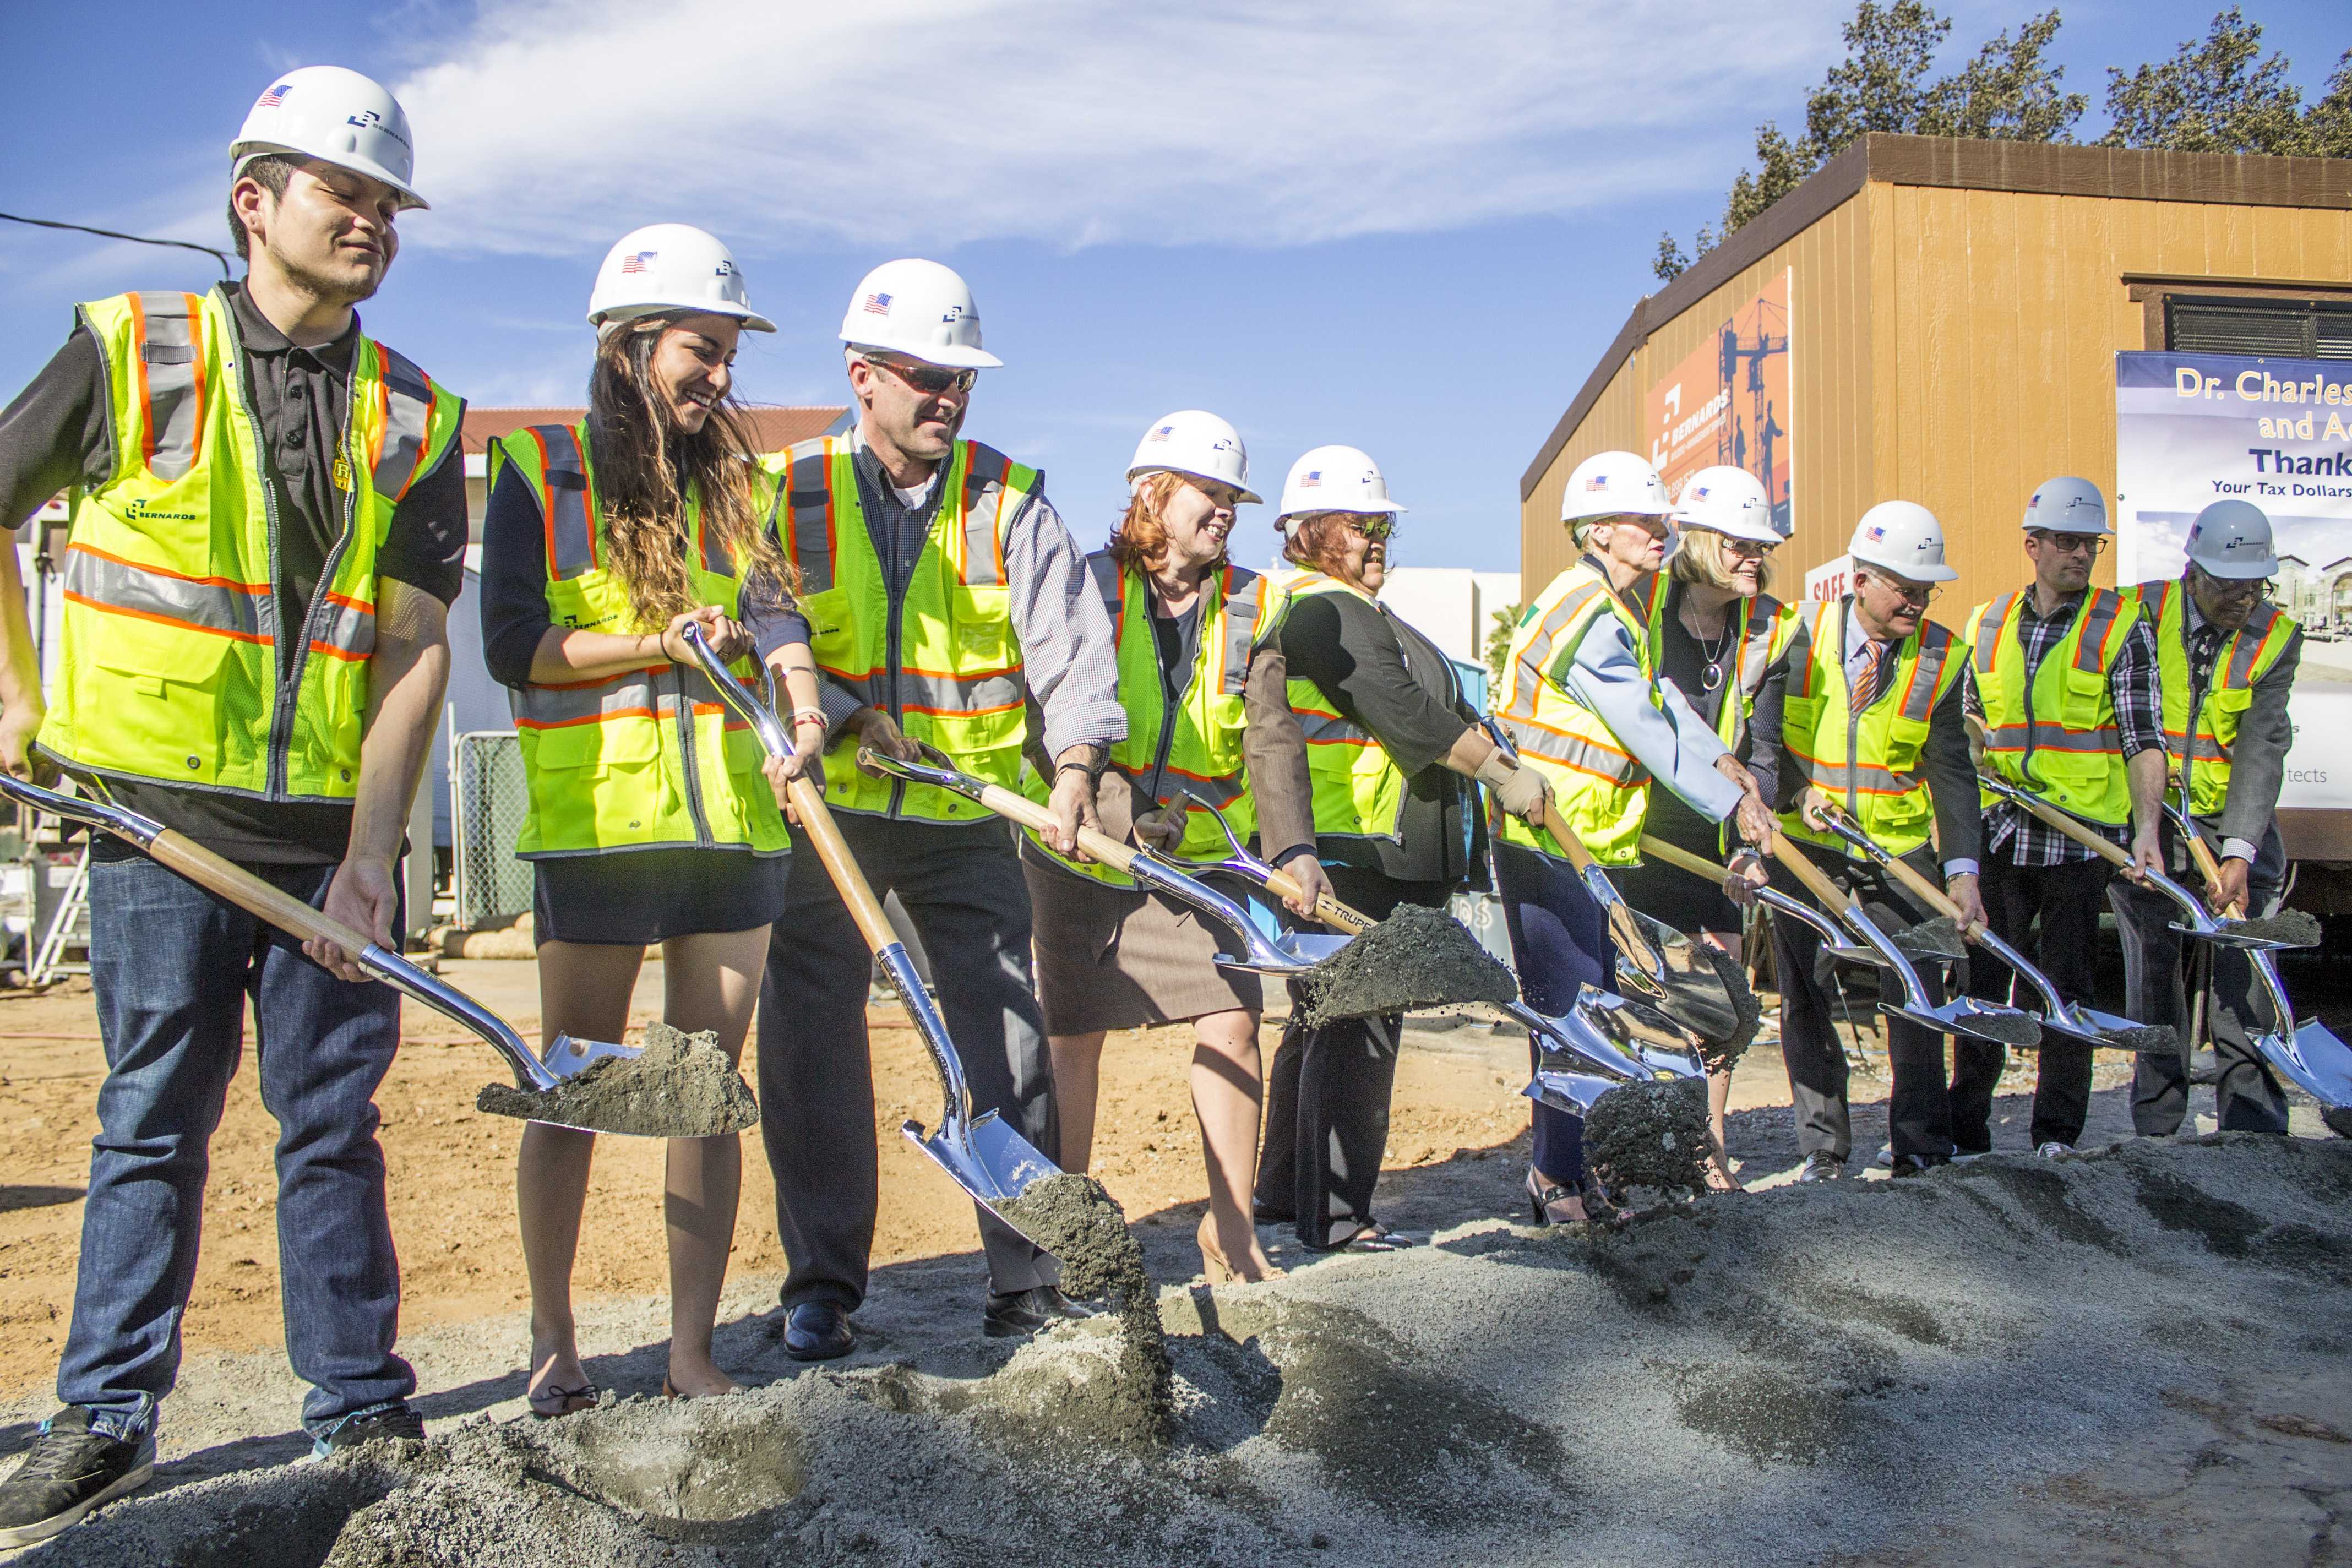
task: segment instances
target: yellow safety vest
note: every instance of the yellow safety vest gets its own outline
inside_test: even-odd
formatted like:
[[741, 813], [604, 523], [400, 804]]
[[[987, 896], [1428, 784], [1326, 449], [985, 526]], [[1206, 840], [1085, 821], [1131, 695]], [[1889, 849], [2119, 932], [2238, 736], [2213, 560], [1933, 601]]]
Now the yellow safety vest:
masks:
[[[1087, 568], [1115, 631], [1118, 696], [1129, 719], [1126, 737], [1112, 746], [1109, 763], [1159, 805], [1199, 800], [1216, 805], [1244, 840], [1255, 831], [1255, 819], [1244, 763], [1246, 676], [1267, 595], [1265, 578], [1231, 564], [1202, 584], [1197, 648], [1187, 688], [1173, 702], [1166, 695], [1151, 620], [1150, 596], [1139, 570], [1123, 571], [1108, 550], [1088, 556]], [[1225, 837], [1207, 812], [1193, 810], [1176, 853], [1186, 858], [1216, 858], [1226, 853]], [[1072, 867], [1114, 887], [1132, 887], [1131, 878], [1097, 862]], [[1048, 800], [1051, 782], [1024, 767], [1024, 792], [1034, 801]]]
[[[1838, 797], [1864, 831], [1893, 853], [1905, 854], [1929, 841], [1934, 805], [1918, 766], [1935, 707], [1959, 678], [1966, 665], [1953, 635], [1938, 623], [1925, 622], [1895, 648], [1895, 667], [1872, 707], [1857, 715], [1851, 708], [1844, 669], [1846, 599], [1815, 606], [1808, 619], [1809, 654], [1791, 665], [1784, 704], [1784, 745], [1805, 782]], [[1780, 817], [1788, 836], [1847, 852], [1843, 841], [1808, 827], [1799, 809], [1802, 789], [1790, 780], [1790, 803]]]
[[[577, 683], [535, 684], [509, 692], [529, 790], [530, 812], [515, 850], [523, 858], [544, 858], [648, 848], [749, 848], [759, 854], [778, 854], [789, 846], [785, 826], [761, 771], [765, 752], [745, 721], [732, 714], [701, 670], [664, 659], [639, 668]], [[488, 487], [509, 463], [530, 483], [542, 516], [547, 567], [546, 601], [554, 626], [623, 636], [645, 636], [661, 628], [645, 624], [631, 605], [627, 582], [608, 563], [604, 513], [598, 500], [587, 424], [515, 430], [490, 446]], [[698, 499], [689, 492], [688, 569], [696, 601], [739, 615], [740, 567], [704, 530]], [[754, 493], [764, 503], [764, 475]]]
[[2188, 812], [2201, 818], [2218, 816], [2227, 804], [2234, 744], [2256, 682], [2276, 664], [2299, 626], [2293, 617], [2267, 604], [2258, 605], [2244, 626], [2226, 638], [2216, 655], [2210, 687], [2202, 696], [2192, 726], [2189, 707], [2191, 673], [2183, 628], [2189, 591], [2181, 581], [2140, 584], [2124, 592], [2154, 619], [2159, 652], [2164, 727], [2168, 749], [2188, 776]]
[[[927, 541], [895, 616], [882, 567], [863, 515], [851, 438], [806, 440], [767, 460], [780, 481], [774, 512], [780, 542], [802, 577], [800, 607], [811, 625], [813, 658], [826, 677], [865, 703], [888, 711], [909, 740], [938, 747], [960, 771], [1008, 788], [1018, 787], [1026, 730], [1026, 689], [1022, 651], [1012, 622], [1003, 554], [1007, 531], [1041, 491], [1041, 475], [983, 445], [959, 439], [940, 479], [940, 498]], [[966, 821], [991, 815], [977, 802], [939, 788], [869, 777], [855, 764], [857, 738], [845, 731], [826, 752], [826, 800], [834, 810], [936, 821]]]
[[[1605, 865], [1636, 864], [1651, 774], [1622, 746], [1605, 721], [1572, 696], [1561, 677], [1584, 637], [1603, 616], [1613, 614], [1628, 631], [1655, 705], [1664, 706], [1656, 684], [1649, 626], [1635, 608], [1612, 592], [1598, 568], [1581, 560], [1559, 574], [1527, 608], [1510, 638], [1503, 703], [1496, 715], [1517, 747], [1523, 765], [1532, 766], [1550, 782], [1559, 814], [1598, 861]], [[1549, 831], [1537, 829], [1507, 814], [1500, 824], [1504, 841], [1562, 859], [1565, 854]]]
[[[299, 627], [278, 626], [275, 505], [250, 405], [233, 304], [219, 289], [205, 296], [175, 292], [127, 293], [78, 307], [105, 360], [114, 462], [108, 480], [90, 491], [76, 488], [65, 563], [62, 656], [40, 743], [70, 768], [276, 801], [351, 799], [355, 795], [375, 635], [376, 561], [402, 497], [441, 461], [457, 435], [463, 404], [401, 356], [362, 335], [353, 354], [350, 405], [333, 477], [345, 500], [342, 527]], [[280, 679], [279, 641], [296, 639], [288, 681]]]
[[[2129, 824], [2130, 796], [2117, 721], [2111, 699], [2109, 674], [2139, 613], [2138, 604], [2111, 590], [2088, 590], [2065, 636], [2046, 653], [2029, 683], [2018, 623], [2032, 591], [2011, 593], [1974, 607], [1964, 625], [1963, 636], [1985, 713], [1987, 760], [2002, 778], [2084, 818], [2118, 826]], [[1998, 798], [1988, 790], [1981, 800], [1988, 807]]]
[[[1401, 844], [1401, 820], [1406, 798], [1406, 780], [1377, 737], [1344, 716], [1313, 680], [1294, 677], [1286, 682], [1286, 703], [1300, 722], [1306, 746], [1317, 837], [1382, 838]], [[1328, 594], [1350, 595], [1377, 606], [1373, 596], [1321, 573], [1303, 573], [1282, 593], [1260, 641], [1278, 636], [1291, 606], [1301, 598]]]

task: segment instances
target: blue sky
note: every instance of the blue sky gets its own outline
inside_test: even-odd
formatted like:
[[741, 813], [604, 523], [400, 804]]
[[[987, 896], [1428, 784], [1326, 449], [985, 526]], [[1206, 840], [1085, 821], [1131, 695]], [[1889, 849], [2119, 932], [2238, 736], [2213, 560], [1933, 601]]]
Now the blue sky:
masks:
[[[1801, 122], [1802, 91], [1835, 57], [1850, 0], [1789, 0], [1765, 32], [1738, 0], [1568, 5], [1486, 0], [1309, 5], [1226, 0], [1161, 8], [1068, 0], [866, 0], [855, 6], [677, 0], [657, 5], [415, 1], [366, 7], [251, 3], [20, 6], [9, 22], [14, 59], [5, 209], [221, 245], [226, 141], [274, 72], [301, 63], [342, 63], [394, 84], [415, 122], [419, 185], [436, 205], [403, 220], [403, 253], [366, 323], [477, 404], [579, 401], [591, 339], [581, 317], [597, 259], [624, 231], [648, 221], [694, 221], [729, 239], [775, 336], [746, 335], [740, 390], [756, 402], [840, 401], [835, 326], [857, 277], [893, 255], [934, 255], [970, 278], [1000, 370], [983, 375], [968, 432], [1036, 463], [1082, 541], [1097, 543], [1124, 499], [1124, 465], [1147, 423], [1173, 407], [1208, 406], [1238, 424], [1269, 497], [1297, 452], [1333, 440], [1370, 449], [1411, 511], [1396, 553], [1407, 564], [1516, 568], [1517, 477], [1636, 299], [1650, 289], [1655, 237], [1712, 219], [1761, 119]], [[73, 300], [136, 287], [201, 287], [218, 271], [206, 258], [0, 225], [0, 381], [11, 395], [63, 338]], [[2068, 6], [2057, 52], [2099, 126], [2104, 65], [2137, 65], [2206, 30], [2215, 0], [2101, 0]], [[2249, 4], [2312, 97], [2351, 37], [2337, 0]], [[2020, 19], [2023, 7], [1952, 6], [1960, 49]], [[1271, 552], [1270, 508], [1244, 521], [1247, 561]], [[101, 58], [111, 107], [93, 116], [88, 83]]]

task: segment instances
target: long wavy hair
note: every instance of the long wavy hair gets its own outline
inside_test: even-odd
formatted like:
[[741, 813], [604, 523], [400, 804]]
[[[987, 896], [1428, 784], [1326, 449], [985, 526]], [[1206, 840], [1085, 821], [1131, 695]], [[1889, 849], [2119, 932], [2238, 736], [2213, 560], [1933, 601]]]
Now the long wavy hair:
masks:
[[688, 567], [691, 541], [686, 501], [689, 487], [699, 499], [705, 534], [716, 541], [749, 592], [796, 595], [799, 579], [759, 511], [756, 496], [757, 448], [747, 414], [732, 395], [714, 405], [699, 431], [680, 431], [656, 385], [651, 363], [662, 332], [675, 318], [649, 317], [627, 322], [600, 336], [590, 383], [589, 402], [595, 440], [594, 476], [612, 564], [626, 584], [633, 610], [647, 627], [664, 628], [675, 616], [700, 606]]

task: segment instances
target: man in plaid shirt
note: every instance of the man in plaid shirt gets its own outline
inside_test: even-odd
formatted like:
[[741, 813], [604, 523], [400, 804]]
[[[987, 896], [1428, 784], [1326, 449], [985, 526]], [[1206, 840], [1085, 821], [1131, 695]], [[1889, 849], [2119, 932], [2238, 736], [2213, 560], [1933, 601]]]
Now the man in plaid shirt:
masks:
[[[2105, 500], [2088, 480], [2059, 477], [2040, 486], [2023, 517], [2024, 544], [2036, 574], [2032, 586], [1976, 606], [1961, 629], [1969, 648], [1969, 682], [1963, 700], [1986, 734], [1983, 765], [2130, 848], [2137, 866], [2162, 869], [2158, 827], [2166, 770], [2158, 645], [2136, 605], [2088, 581], [2108, 537]], [[1980, 887], [1994, 933], [2035, 963], [2069, 1003], [2090, 1002], [2097, 925], [2113, 865], [2015, 805], [2000, 802], [1989, 812]], [[2029, 1138], [2045, 1157], [2067, 1152], [2082, 1133], [2092, 1089], [2092, 1048], [2043, 1037]], [[2007, 1059], [2004, 1047], [1956, 1038], [1950, 1099], [1956, 1150], [1962, 1155], [1990, 1151], [1990, 1102]], [[1978, 949], [1969, 954], [1970, 994], [1999, 1002], [2025, 988], [1998, 957]]]

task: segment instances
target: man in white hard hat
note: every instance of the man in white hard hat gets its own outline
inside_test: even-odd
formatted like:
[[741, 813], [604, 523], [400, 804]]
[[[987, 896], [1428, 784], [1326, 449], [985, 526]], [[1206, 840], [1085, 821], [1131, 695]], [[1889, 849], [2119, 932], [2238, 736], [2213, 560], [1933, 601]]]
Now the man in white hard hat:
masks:
[[[1710, 823], [1732, 822], [1750, 844], [1769, 837], [1771, 817], [1752, 776], [1677, 687], [1659, 676], [1650, 633], [1649, 595], [1670, 552], [1672, 503], [1654, 467], [1633, 452], [1608, 451], [1583, 459], [1569, 476], [1560, 509], [1579, 557], [1528, 604], [1513, 633], [1496, 711], [1524, 764], [1548, 783], [1562, 817], [1600, 865], [1615, 868], [1634, 866], [1653, 784], [1659, 783]], [[1552, 1015], [1570, 1012], [1582, 985], [1611, 989], [1613, 959], [1604, 913], [1543, 821], [1506, 815], [1493, 852], [1498, 889], [1517, 963], [1531, 1005]], [[1583, 1170], [1580, 1120], [1537, 1102], [1528, 1194], [1538, 1223], [1581, 1220]]]
[[[0, 419], [0, 495], [13, 521], [65, 488], [76, 490], [54, 698], [46, 711], [12, 548], [0, 549], [0, 765], [21, 778], [61, 767], [397, 952], [395, 863], [446, 674], [446, 606], [461, 586], [467, 529], [457, 397], [361, 330], [352, 307], [374, 294], [395, 254], [397, 216], [417, 206], [405, 117], [383, 87], [350, 70], [318, 66], [279, 74], [256, 103], [231, 150], [230, 224], [247, 276], [208, 293], [141, 292], [83, 303], [71, 339]], [[92, 980], [109, 1071], [100, 1091], [75, 1307], [58, 1382], [62, 1405], [0, 1492], [0, 1548], [42, 1539], [147, 1479], [153, 1462], [157, 1403], [173, 1386], [195, 1260], [208, 1144], [236, 1065], [248, 993], [261, 1032], [255, 1058], [264, 1101], [279, 1121], [278, 1215], [289, 1361], [310, 1386], [301, 1415], [320, 1452], [423, 1431], [405, 1402], [415, 1376], [394, 1351], [399, 1290], [373, 1097], [398, 1044], [399, 997], [331, 943], [293, 942], [109, 838], [91, 847]]]
[[[2174, 796], [2220, 858], [2221, 886], [2210, 891], [2213, 907], [2259, 916], [2274, 911], [2284, 882], [2285, 858], [2274, 816], [2294, 730], [2287, 709], [2302, 651], [2302, 628], [2264, 596], [2278, 566], [2269, 519], [2252, 502], [2229, 499], [2205, 507], [2191, 527], [2181, 577], [2125, 591], [2154, 632], [2161, 669], [2163, 728], [2177, 764]], [[2183, 1054], [2144, 1053], [2137, 1058], [2132, 1117], [2141, 1135], [2168, 1136], [2180, 1128], [2188, 1111], [2189, 1009], [2182, 979], [2183, 939], [2170, 928], [2178, 911], [2156, 891], [2118, 879], [2107, 891], [2123, 930], [2127, 1016], [2142, 1023], [2171, 1025], [2182, 1034]], [[2286, 1131], [2288, 1110], [2278, 1082], [2250, 1042], [2248, 1030], [2294, 1026], [2273, 1017], [2250, 961], [2237, 949], [2216, 948], [2208, 1016], [2216, 1062], [2216, 1112], [2221, 1131]], [[2166, 825], [2162, 850], [2177, 878], [2189, 875], [2189, 851]]]
[[[1948, 630], [1925, 615], [1939, 585], [1953, 579], [1938, 520], [1922, 505], [1900, 500], [1878, 503], [1863, 515], [1850, 542], [1853, 588], [1840, 600], [1809, 608], [1804, 664], [1790, 670], [1783, 700], [1780, 828], [1851, 889], [1882, 929], [1900, 929], [1927, 916], [1893, 879], [1829, 831], [1820, 814], [1834, 805], [1878, 843], [1944, 888], [1971, 925], [1985, 919], [1978, 879], [1984, 829], [1964, 714], [1965, 651]], [[1773, 920], [1775, 970], [1783, 984], [1782, 1033], [1802, 1155], [1801, 1183], [1842, 1178], [1851, 1152], [1847, 1066], [1830, 1000], [1815, 974], [1821, 938], [1801, 921]], [[1942, 1037], [1918, 1025], [1890, 1016], [1886, 1026], [1892, 1078], [1888, 1120], [1894, 1173], [1906, 1177], [1949, 1162], [1953, 1146]], [[1920, 976], [1939, 1002], [1941, 978], [1929, 964]]]
[[[1057, 1148], [1048, 1052], [1031, 979], [1032, 910], [1013, 846], [1002, 823], [966, 797], [866, 773], [854, 760], [860, 745], [908, 760], [929, 744], [964, 773], [1015, 788], [1025, 745], [1043, 747], [1055, 850], [1075, 854], [1077, 826], [1097, 825], [1096, 791], [1113, 744], [1126, 734], [1111, 629], [1078, 546], [1045, 496], [1038, 472], [961, 435], [977, 373], [1002, 363], [982, 348], [979, 314], [964, 279], [938, 262], [905, 258], [876, 268], [854, 289], [839, 333], [859, 420], [853, 434], [805, 442], [777, 457], [779, 535], [797, 571], [833, 739], [824, 758], [825, 795], [876, 893], [896, 891], [929, 953], [945, 1020], [963, 1058], [976, 1113], [995, 1110], [1040, 1150]], [[782, 1290], [787, 1354], [812, 1361], [846, 1354], [856, 1342], [848, 1315], [863, 1301], [878, 1194], [866, 1013], [869, 962], [863, 938], [819, 860], [796, 832], [784, 916], [774, 925], [758, 1028], [763, 1129], [790, 1271]], [[1056, 1266], [1008, 1226], [982, 1213], [991, 1284], [982, 1325], [991, 1337], [1028, 1335], [1055, 1319], [1085, 1315], [1055, 1288]]]
[[[2137, 865], [2161, 869], [2158, 834], [2166, 769], [2156, 643], [2136, 599], [2089, 585], [2093, 567], [2110, 537], [2105, 498], [2091, 481], [2063, 475], [2042, 482], [2022, 514], [2023, 545], [2035, 574], [2029, 587], [1976, 605], [1960, 625], [1970, 668], [1965, 704], [1983, 728], [1982, 766], [2131, 848]], [[1988, 811], [1981, 888], [1994, 933], [2034, 963], [2071, 1004], [2091, 1003], [2100, 910], [2110, 880], [2111, 863], [2014, 804], [1996, 801]], [[2039, 1050], [2028, 1142], [2044, 1157], [2071, 1152], [2086, 1121], [2092, 1086], [2092, 1048], [2045, 1035]], [[1954, 1040], [1951, 1095], [1956, 1152], [1990, 1152], [1991, 1103], [2009, 1053], [2000, 1046], [1963, 1037]], [[1970, 953], [1969, 992], [1994, 1003], [2030, 994], [1994, 953]]]

